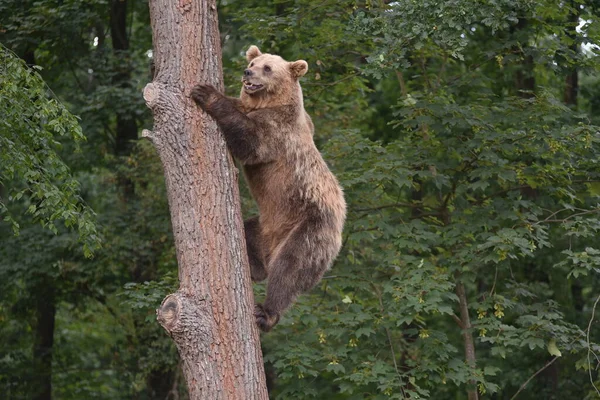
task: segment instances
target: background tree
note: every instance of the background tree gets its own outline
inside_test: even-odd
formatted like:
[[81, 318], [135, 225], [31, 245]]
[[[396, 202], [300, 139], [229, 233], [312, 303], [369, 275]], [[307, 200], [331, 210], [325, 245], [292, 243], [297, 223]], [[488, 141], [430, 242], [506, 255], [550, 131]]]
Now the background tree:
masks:
[[[89, 257], [99, 243], [93, 212], [79, 195], [79, 185], [57, 151], [61, 146], [61, 136], [66, 136], [77, 144], [85, 138], [77, 121], [56, 99], [48, 98], [48, 90], [42, 79], [34, 69], [28, 69], [24, 62], [0, 44], [0, 97], [6, 100], [0, 104], [3, 119], [0, 131], [0, 213], [7, 224], [4, 228], [12, 227], [13, 235], [28, 235], [31, 230], [41, 231], [38, 226], [21, 230], [21, 226], [37, 222], [47, 229], [40, 234], [48, 240], [52, 240], [48, 230], [57, 235], [60, 227], [55, 224], [61, 219], [66, 227], [74, 227], [83, 246], [83, 254]], [[6, 293], [12, 293], [9, 282], [22, 281], [27, 289], [35, 293], [28, 305], [34, 309], [35, 323], [32, 372], [35, 384], [34, 399], [49, 399], [51, 395], [52, 349], [54, 339], [55, 297], [54, 285], [48, 283], [56, 275], [39, 258], [25, 271], [21, 266], [5, 265], [0, 271], [3, 282], [1, 286]], [[15, 214], [26, 213], [31, 215], [24, 224]], [[70, 237], [68, 245], [73, 246], [78, 242]], [[38, 247], [38, 243], [31, 243], [33, 248]], [[10, 245], [12, 240], [8, 239], [5, 245]], [[10, 247], [3, 251], [11, 252]]]

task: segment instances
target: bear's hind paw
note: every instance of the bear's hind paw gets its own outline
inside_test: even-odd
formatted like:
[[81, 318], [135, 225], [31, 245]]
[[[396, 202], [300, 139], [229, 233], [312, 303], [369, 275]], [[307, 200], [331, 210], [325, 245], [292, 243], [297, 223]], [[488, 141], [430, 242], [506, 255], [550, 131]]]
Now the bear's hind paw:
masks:
[[267, 332], [269, 331], [279, 322], [280, 316], [278, 313], [273, 315], [267, 312], [262, 304], [256, 304], [255, 306], [254, 315], [256, 319], [256, 322], [258, 326], [262, 331]]

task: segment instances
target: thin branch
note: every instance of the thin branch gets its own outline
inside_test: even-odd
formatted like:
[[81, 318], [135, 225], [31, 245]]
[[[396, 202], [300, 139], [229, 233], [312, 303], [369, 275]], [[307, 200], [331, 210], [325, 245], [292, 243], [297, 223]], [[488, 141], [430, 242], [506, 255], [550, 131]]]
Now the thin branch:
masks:
[[444, 51], [444, 55], [442, 64], [439, 72], [437, 76], [437, 84], [438, 88], [441, 87], [441, 80], [442, 76], [444, 73], [445, 72], [448, 59], [448, 53]]
[[350, 231], [349, 234], [359, 233], [361, 232], [365, 232], [376, 231], [380, 229], [379, 227], [372, 227], [368, 228], [362, 228]]
[[[501, 190], [484, 197], [478, 200], [477, 203], [480, 204], [487, 200], [491, 199], [499, 195], [500, 195], [513, 191], [524, 189], [531, 189], [531, 185], [520, 185], [522, 186], [518, 186], [506, 189]], [[571, 184], [590, 183], [596, 183], [600, 182], [600, 180], [575, 180], [570, 182]]]
[[551, 215], [545, 219], [541, 221], [539, 221], [531, 225], [534, 226], [539, 225], [545, 223], [563, 223], [575, 217], [585, 215], [591, 214], [600, 213], [600, 209], [593, 209], [578, 213], [573, 214], [563, 219], [550, 219], [552, 216], [557, 214], [558, 212], [567, 210], [569, 209], [562, 209]]
[[563, 211], [564, 211], [568, 210], [565, 208], [566, 209], [561, 209], [556, 211], [552, 213], [542, 221], [542, 222], [550, 220], [553, 217]]
[[419, 60], [419, 66], [421, 70], [423, 78], [424, 78], [426, 86], [431, 93], [432, 90], [432, 86], [429, 79], [426, 68], [426, 61], [425, 57], [421, 56]]
[[521, 391], [526, 387], [528, 383], [540, 373], [548, 367], [558, 359], [558, 356], [555, 356], [549, 361], [541, 368], [537, 371], [523, 383], [517, 392], [512, 396], [510, 400], [514, 400]]
[[[394, 348], [389, 329], [386, 327], [384, 327], [390, 348], [393, 360], [394, 366], [400, 382], [400, 389], [402, 392], [403, 398], [407, 398], [403, 387], [404, 383], [396, 361], [396, 357]], [[384, 316], [384, 308], [381, 294], [377, 287], [373, 283], [373, 287], [377, 295], [379, 301], [380, 307], [380, 311]]]
[[451, 316], [457, 324], [458, 325], [460, 329], [465, 329], [461, 319], [455, 314], [453, 313]]
[[402, 98], [406, 98], [408, 93], [407, 94], [407, 89], [406, 84], [403, 75], [404, 74], [400, 71], [396, 71], [396, 75], [399, 83], [401, 92], [401, 96]]
[[501, 190], [491, 194], [488, 196], [483, 197], [477, 201], [477, 204], [481, 204], [485, 201], [493, 198], [500, 195], [505, 194], [509, 192], [528, 188], [531, 188], [530, 185], [523, 185], [519, 186], [506, 189]]
[[375, 211], [388, 208], [404, 207], [409, 208], [418, 208], [422, 207], [422, 204], [416, 204], [408, 203], [398, 202], [393, 204], [389, 204], [373, 207], [360, 208], [356, 208], [352, 209], [352, 211], [359, 212], [371, 211]]
[[489, 296], [492, 297], [494, 293], [496, 284], [497, 283], [498, 271], [498, 266], [496, 263], [494, 279], [492, 288], [491, 288]]
[[588, 350], [587, 357], [589, 377], [592, 385], [596, 392], [600, 395], [600, 390], [595, 386], [592, 374], [590, 355], [593, 351], [591, 350], [590, 335], [591, 328], [595, 315], [595, 311], [599, 301], [600, 301], [600, 294], [596, 300], [594, 304], [592, 309], [592, 313], [586, 332], [586, 342]]

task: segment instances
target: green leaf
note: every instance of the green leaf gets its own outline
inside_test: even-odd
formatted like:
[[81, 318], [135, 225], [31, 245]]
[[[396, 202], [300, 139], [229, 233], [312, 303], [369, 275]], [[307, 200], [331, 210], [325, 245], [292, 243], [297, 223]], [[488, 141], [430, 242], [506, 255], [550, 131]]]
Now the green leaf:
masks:
[[557, 346], [556, 342], [557, 341], [553, 338], [549, 340], [547, 345], [547, 349], [550, 355], [558, 357], [561, 357], [562, 355], [560, 351]]

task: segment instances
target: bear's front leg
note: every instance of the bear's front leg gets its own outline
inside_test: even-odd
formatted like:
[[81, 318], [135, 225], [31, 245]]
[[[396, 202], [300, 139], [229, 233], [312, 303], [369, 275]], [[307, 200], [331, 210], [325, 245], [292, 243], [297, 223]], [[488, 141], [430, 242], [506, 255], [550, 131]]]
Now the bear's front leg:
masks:
[[259, 138], [262, 134], [262, 127], [237, 108], [239, 104], [224, 96], [210, 85], [198, 84], [192, 90], [190, 95], [194, 101], [216, 121], [223, 133], [229, 149], [234, 157], [238, 158], [243, 164], [261, 162], [261, 144]]
[[203, 110], [213, 117], [223, 130], [225, 135], [232, 135], [231, 131], [247, 131], [251, 129], [251, 122], [241, 110], [242, 106], [241, 102], [237, 99], [226, 97], [210, 85], [198, 84], [191, 91], [190, 96]]

